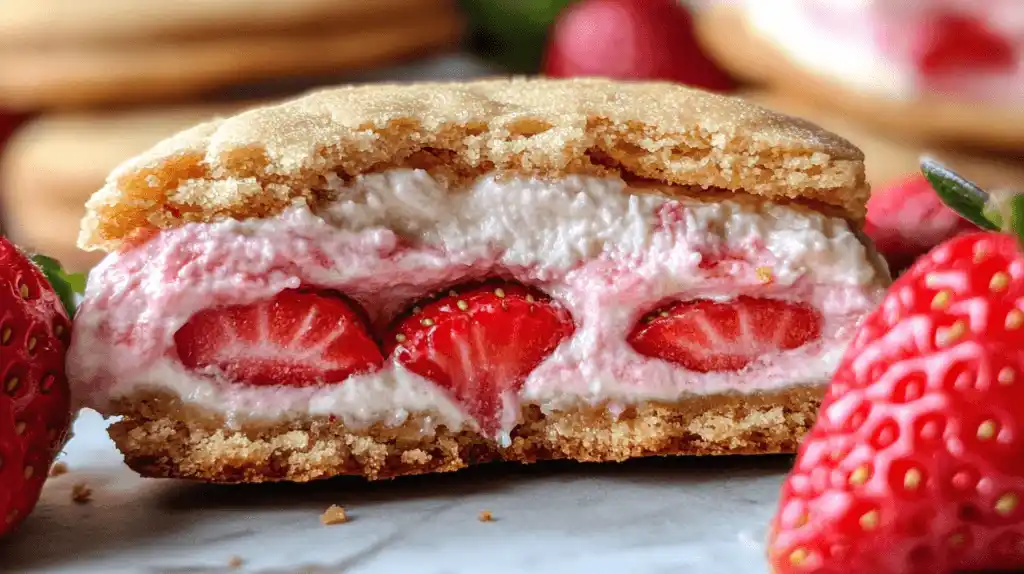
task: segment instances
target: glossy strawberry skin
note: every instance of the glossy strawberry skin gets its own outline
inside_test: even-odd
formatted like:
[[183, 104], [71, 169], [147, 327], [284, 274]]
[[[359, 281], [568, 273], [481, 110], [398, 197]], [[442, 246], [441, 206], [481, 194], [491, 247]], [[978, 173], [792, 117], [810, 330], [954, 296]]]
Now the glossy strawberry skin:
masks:
[[962, 217], [943, 203], [923, 175], [913, 175], [874, 190], [867, 206], [868, 210], [864, 230], [884, 257], [893, 272], [902, 271], [911, 265], [916, 259], [944, 241], [959, 234], [978, 230], [977, 226]]
[[502, 282], [489, 282], [482, 285], [465, 286], [414, 309], [410, 315], [398, 321], [389, 334], [386, 352], [407, 369], [433, 382], [448, 392], [452, 399], [477, 421], [484, 433], [494, 435], [500, 430], [506, 397], [520, 389], [527, 376], [564, 340], [572, 334], [574, 327], [571, 316], [542, 293], [517, 284]]
[[628, 337], [629, 342], [637, 352], [646, 356], [661, 358], [696, 372], [736, 371], [742, 369], [763, 355], [775, 352], [795, 349], [819, 338], [821, 334], [821, 315], [807, 305], [742, 296], [727, 302], [704, 300], [675, 302], [650, 314], [638, 323]]
[[553, 28], [543, 68], [545, 74], [552, 77], [573, 77], [598, 76], [629, 80], [665, 80], [678, 82], [714, 91], [726, 92], [735, 88], [735, 81], [704, 53], [696, 37], [691, 13], [677, 0], [585, 0], [568, 7], [560, 16]]
[[1024, 258], [1013, 236], [979, 232], [952, 239], [920, 260], [895, 283], [879, 309], [867, 318], [843, 360], [821, 408], [818, 421], [801, 446], [793, 471], [785, 481], [769, 547], [770, 560], [776, 574], [861, 572], [907, 574], [1024, 569], [1024, 436], [1024, 272]]
[[1015, 50], [1008, 40], [1000, 36], [983, 22], [973, 17], [960, 14], [949, 13], [939, 15], [923, 24], [915, 39], [915, 51], [914, 56], [923, 75], [930, 77], [961, 73], [965, 70], [1012, 70], [1017, 64]]
[[58, 296], [54, 293], [42, 272], [8, 241], [0, 235], [0, 537], [17, 526], [34, 508], [51, 464], [64, 443], [71, 420], [69, 389], [65, 373], [65, 357], [70, 335], [70, 322]]
[[259, 386], [279, 386], [300, 387], [321, 384], [336, 384], [355, 374], [377, 371], [384, 361], [378, 345], [368, 333], [365, 319], [354, 303], [332, 292], [312, 289], [294, 289], [281, 292], [271, 299], [250, 304], [207, 309], [195, 315], [174, 334], [178, 356], [186, 368], [203, 373], [213, 373], [235, 383]]

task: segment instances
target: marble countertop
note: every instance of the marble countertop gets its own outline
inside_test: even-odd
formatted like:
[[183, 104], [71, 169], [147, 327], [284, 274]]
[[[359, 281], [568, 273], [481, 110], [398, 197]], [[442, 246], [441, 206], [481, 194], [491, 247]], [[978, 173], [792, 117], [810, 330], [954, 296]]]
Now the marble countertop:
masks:
[[[301, 485], [214, 486], [167, 480], [141, 479], [126, 467], [104, 431], [105, 422], [94, 412], [83, 412], [63, 458], [70, 472], [50, 479], [35, 513], [12, 537], [0, 542], [0, 572], [35, 573], [325, 573], [382, 574], [407, 571], [425, 574], [552, 572], [563, 574], [603, 572], [717, 574], [765, 574], [762, 543], [789, 457], [767, 457], [654, 459], [607, 465], [547, 464], [528, 466], [490, 465], [457, 473], [377, 482], [346, 478]], [[344, 506], [351, 521], [329, 527], [320, 524], [320, 515], [333, 504]], [[75, 484], [86, 484], [92, 491], [91, 500], [83, 505], [71, 500]], [[490, 510], [495, 521], [480, 522], [479, 514]]]

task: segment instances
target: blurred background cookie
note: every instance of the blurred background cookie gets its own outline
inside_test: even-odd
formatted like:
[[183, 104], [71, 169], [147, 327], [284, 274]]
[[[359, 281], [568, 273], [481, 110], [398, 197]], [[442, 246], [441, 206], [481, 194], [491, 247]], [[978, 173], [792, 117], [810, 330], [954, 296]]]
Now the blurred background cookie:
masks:
[[434, 10], [449, 10], [452, 4], [441, 0], [289, 0], [285, 3], [245, 0], [179, 0], [175, 2], [140, 3], [132, 0], [91, 0], [87, 2], [68, 2], [64, 0], [5, 0], [3, 12], [0, 16], [0, 46], [14, 47], [115, 44], [261, 34], [315, 27], [337, 27], [338, 34], [368, 24]]
[[461, 36], [463, 20], [453, 0], [383, 0], [371, 3], [357, 0], [317, 1], [311, 0], [284, 3], [226, 1], [142, 4], [115, 0], [70, 4], [58, 10], [56, 0], [14, 0], [14, 7], [0, 13], [0, 107], [21, 111], [163, 101], [216, 95], [216, 89], [272, 79], [334, 75], [384, 65], [453, 48]]
[[881, 0], [846, 1], [826, 0], [707, 0], [698, 23], [701, 39], [713, 58], [738, 76], [849, 116], [862, 125], [935, 145], [969, 146], [1024, 153], [1024, 4], [1018, 0], [990, 0], [983, 2], [960, 0], [916, 0], [908, 2]]
[[17, 243], [57, 257], [69, 268], [82, 271], [97, 262], [101, 254], [81, 252], [75, 245], [85, 200], [102, 185], [109, 171], [125, 159], [143, 151], [162, 139], [196, 123], [240, 109], [235, 105], [216, 107], [187, 107], [118, 113], [89, 112], [44, 116], [28, 123], [9, 141], [6, 152], [0, 159], [0, 189], [4, 190], [5, 233]]

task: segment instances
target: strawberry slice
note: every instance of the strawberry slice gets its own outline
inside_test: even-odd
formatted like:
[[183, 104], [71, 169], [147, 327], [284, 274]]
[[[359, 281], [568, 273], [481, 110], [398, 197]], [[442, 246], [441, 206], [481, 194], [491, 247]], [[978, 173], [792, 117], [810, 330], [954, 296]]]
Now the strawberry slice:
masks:
[[805, 305], [773, 300], [742, 296], [732, 301], [723, 303], [706, 300], [682, 301], [671, 304], [650, 314], [635, 326], [627, 341], [641, 354], [666, 360], [696, 372], [738, 371], [765, 354], [798, 348], [820, 337], [822, 319], [815, 310]]
[[188, 369], [208, 374], [216, 374], [238, 383], [261, 386], [272, 385], [299, 387], [340, 382], [354, 374], [374, 371], [381, 367], [384, 360], [379, 348], [367, 331], [366, 323], [353, 303], [335, 293], [308, 289], [285, 290], [272, 298], [252, 304], [221, 307], [199, 311], [174, 336], [179, 358]]
[[485, 284], [458, 289], [420, 308], [414, 308], [412, 314], [397, 323], [388, 340], [396, 360], [407, 368], [445, 389], [479, 425], [484, 432], [493, 436], [500, 431], [503, 405], [522, 385], [526, 377], [575, 329], [571, 316], [543, 294], [518, 284], [490, 282]]
[[924, 23], [914, 41], [914, 54], [919, 70], [927, 77], [942, 76], [967, 70], [1006, 70], [1013, 69], [1017, 63], [1013, 45], [1005, 38], [1000, 36], [983, 22], [970, 16], [946, 13]]

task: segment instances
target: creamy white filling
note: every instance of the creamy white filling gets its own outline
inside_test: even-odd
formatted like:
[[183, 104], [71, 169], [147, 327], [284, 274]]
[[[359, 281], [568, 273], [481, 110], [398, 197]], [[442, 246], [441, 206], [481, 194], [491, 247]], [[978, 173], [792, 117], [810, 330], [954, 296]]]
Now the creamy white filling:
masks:
[[[1024, 9], [1018, 0], [995, 0], [981, 4], [975, 0], [938, 0], [911, 2], [895, 2], [888, 0], [772, 0], [741, 0], [749, 23], [758, 34], [771, 41], [799, 66], [854, 89], [900, 99], [910, 99], [929, 94], [1003, 104], [1014, 104], [1024, 100]], [[1002, 34], [1015, 46], [1017, 65], [1013, 70], [990, 71], [967, 67], [944, 79], [925, 81], [913, 59], [911, 41], [916, 28], [932, 13], [940, 10], [973, 14]], [[828, 14], [827, 22], [813, 16], [813, 10]], [[886, 36], [888, 48], [883, 48], [881, 36]]]
[[[500, 275], [543, 289], [572, 313], [578, 329], [529, 376], [519, 396], [506, 398], [509, 405], [524, 400], [550, 410], [586, 403], [631, 403], [648, 399], [673, 401], [687, 394], [766, 390], [829, 378], [859, 319], [879, 301], [886, 279], [871, 264], [866, 249], [844, 221], [804, 209], [739, 198], [711, 202], [667, 197], [646, 189], [634, 194], [621, 180], [575, 177], [557, 181], [482, 178], [464, 190], [448, 191], [424, 171], [399, 170], [361, 177], [348, 186], [334, 181], [339, 199], [316, 214], [299, 205], [271, 219], [194, 224], [163, 232], [135, 250], [111, 254], [91, 274], [84, 304], [76, 320], [68, 368], [80, 403], [110, 413], [110, 401], [145, 389], [170, 391], [189, 402], [224, 412], [236, 424], [251, 418], [272, 419], [302, 414], [336, 415], [350, 424], [401, 423], [410, 412], [431, 414], [428, 426], [475, 424], [433, 384], [390, 363], [380, 372], [354, 377], [339, 385], [298, 389], [247, 387], [185, 371], [176, 357], [172, 335], [197, 311], [211, 306], [252, 302], [306, 283], [338, 289], [364, 305], [378, 329], [426, 293], [470, 279]], [[819, 309], [825, 320], [821, 340], [735, 372], [702, 374], [638, 354], [626, 342], [626, 335], [641, 315], [667, 299], [732, 298], [740, 294], [803, 301]], [[710, 270], [701, 265], [705, 257], [727, 255], [731, 258]], [[514, 409], [507, 409], [506, 429], [514, 425]]]

